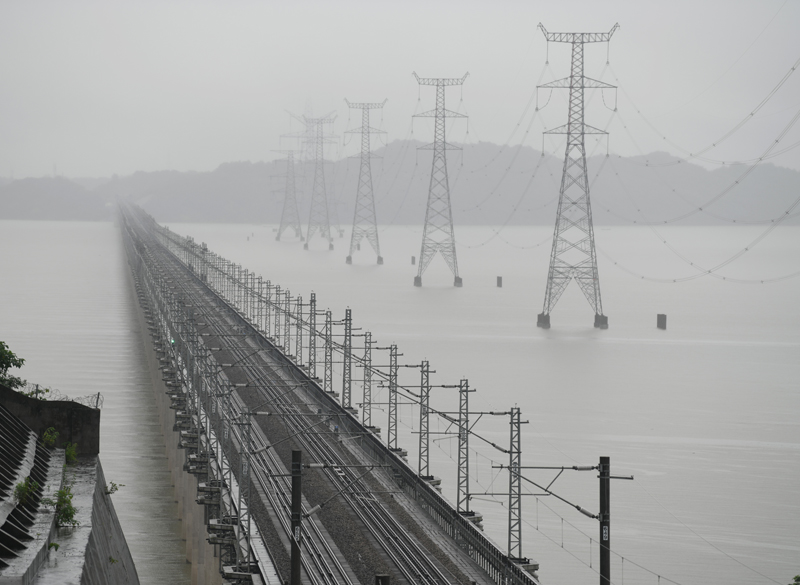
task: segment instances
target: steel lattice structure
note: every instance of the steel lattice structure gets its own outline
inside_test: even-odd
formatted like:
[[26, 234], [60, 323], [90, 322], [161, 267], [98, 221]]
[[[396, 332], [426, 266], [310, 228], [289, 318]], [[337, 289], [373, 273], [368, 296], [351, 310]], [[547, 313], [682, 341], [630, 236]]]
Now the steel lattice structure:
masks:
[[353, 103], [345, 100], [350, 109], [360, 109], [362, 113], [362, 124], [360, 128], [348, 132], [361, 134], [361, 143], [360, 166], [350, 247], [346, 262], [351, 265], [354, 251], [360, 248], [360, 242], [363, 238], [367, 239], [377, 256], [377, 264], [383, 264], [383, 259], [380, 252], [371, 170], [371, 158], [370, 134], [375, 133], [381, 133], [382, 131], [370, 127], [370, 109], [383, 108], [387, 100], [380, 103]]
[[509, 460], [509, 512], [508, 545], [509, 557], [517, 561], [528, 562], [522, 558], [522, 537], [521, 533], [522, 517], [522, 510], [521, 506], [522, 496], [520, 468], [521, 464], [521, 424], [519, 407], [512, 407], [510, 411], [510, 437]]
[[420, 396], [419, 405], [420, 412], [419, 467], [419, 475], [424, 479], [432, 478], [429, 467], [430, 440], [429, 425], [430, 411], [429, 407], [430, 393], [430, 366], [428, 361], [424, 360], [421, 364]]
[[344, 335], [343, 351], [342, 388], [342, 406], [347, 409], [352, 408], [351, 399], [352, 377], [352, 313], [350, 307], [345, 310], [344, 326], [345, 330]]
[[434, 117], [434, 142], [419, 149], [426, 150], [433, 150], [433, 159], [423, 236], [417, 275], [414, 281], [415, 286], [422, 286], [422, 275], [437, 252], [441, 254], [454, 276], [454, 286], [459, 287], [463, 285], [458, 270], [446, 159], [446, 150], [461, 150], [445, 141], [445, 121], [447, 117], [463, 118], [467, 116], [445, 109], [445, 88], [449, 86], [462, 85], [469, 74], [465, 74], [462, 78], [421, 78], [413, 73], [419, 85], [430, 85], [436, 87], [436, 108], [418, 115], [414, 117]]
[[459, 383], [459, 408], [458, 451], [457, 490], [457, 509], [460, 514], [470, 514], [469, 475], [469, 393], [475, 390], [470, 390], [468, 380], [464, 379]]
[[397, 409], [398, 365], [398, 349], [396, 344], [392, 344], [389, 349], [390, 354], [389, 379], [389, 399], [388, 418], [387, 445], [390, 450], [398, 451], [397, 436]]
[[365, 427], [369, 428], [372, 427], [371, 412], [372, 414], [372, 365], [371, 361], [372, 339], [370, 332], [365, 332], [364, 337], [364, 348], [363, 369], [363, 390], [362, 413], [362, 421]]
[[585, 134], [606, 134], [606, 132], [584, 123], [584, 93], [586, 88], [615, 88], [611, 85], [584, 76], [584, 44], [609, 41], [619, 25], [615, 25], [609, 33], [549, 33], [542, 24], [538, 24], [548, 42], [570, 43], [572, 48], [570, 77], [551, 82], [538, 87], [552, 89], [560, 88], [569, 89], [569, 111], [567, 124], [545, 132], [547, 134], [567, 134], [567, 140], [544, 304], [542, 313], [538, 315], [537, 326], [546, 328], [550, 327], [550, 314], [571, 280], [576, 281], [595, 312], [594, 327], [607, 328], [608, 318], [603, 314], [595, 247], [585, 149]]
[[277, 151], [287, 155], [287, 170], [285, 188], [284, 201], [280, 226], [275, 240], [280, 241], [281, 236], [286, 229], [291, 227], [300, 241], [304, 240], [300, 223], [300, 218], [298, 210], [296, 194], [295, 167], [294, 151], [290, 150]]
[[303, 116], [302, 120], [306, 125], [307, 130], [305, 139], [313, 150], [314, 156], [314, 172], [310, 212], [305, 247], [306, 251], [313, 236], [318, 230], [321, 237], [329, 241], [329, 250], [333, 250], [333, 240], [331, 234], [328, 200], [326, 190], [324, 168], [324, 145], [332, 140], [324, 135], [324, 124], [331, 124], [337, 116], [332, 113], [320, 118], [311, 118]]

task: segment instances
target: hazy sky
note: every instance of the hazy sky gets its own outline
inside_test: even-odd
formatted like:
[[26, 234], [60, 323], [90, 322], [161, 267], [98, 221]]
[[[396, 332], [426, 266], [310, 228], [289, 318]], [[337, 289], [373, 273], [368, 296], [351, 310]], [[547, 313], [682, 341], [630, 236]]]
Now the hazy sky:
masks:
[[[0, 176], [40, 176], [54, 172], [68, 176], [100, 176], [166, 169], [206, 171], [228, 161], [262, 161], [279, 157], [271, 150], [293, 146], [278, 136], [301, 129], [285, 112], [339, 113], [333, 129], [338, 136], [361, 123], [355, 112], [350, 116], [344, 101], [389, 101], [372, 125], [383, 125], [389, 140], [410, 137], [412, 114], [434, 106], [434, 88], [418, 86], [413, 76], [458, 77], [470, 73], [463, 87], [448, 90], [447, 107], [469, 113], [469, 124], [457, 122], [449, 128], [449, 141], [524, 142], [541, 149], [543, 127], [566, 122], [566, 91], [539, 93], [543, 111], [525, 136], [533, 111], [521, 116], [538, 83], [569, 75], [569, 45], [549, 44], [550, 67], [545, 68], [546, 44], [537, 26], [540, 21], [551, 31], [608, 31], [617, 21], [620, 25], [610, 44], [586, 45], [586, 75], [619, 84], [618, 111], [610, 126], [610, 150], [626, 155], [660, 149], [680, 153], [642, 120], [632, 104], [668, 139], [693, 152], [718, 139], [753, 110], [800, 58], [800, 0], [536, 1], [429, 0], [204, 2], [0, 1]], [[800, 109], [800, 70], [744, 128], [707, 157], [746, 159], [759, 157]], [[613, 113], [614, 91], [593, 97], [586, 122], [603, 128]], [[429, 120], [416, 120], [413, 137], [429, 142], [432, 132]], [[770, 161], [800, 169], [800, 148]], [[330, 151], [332, 157], [355, 153], [356, 140]], [[777, 148], [800, 141], [799, 122]], [[547, 148], [562, 149], [553, 140]]]

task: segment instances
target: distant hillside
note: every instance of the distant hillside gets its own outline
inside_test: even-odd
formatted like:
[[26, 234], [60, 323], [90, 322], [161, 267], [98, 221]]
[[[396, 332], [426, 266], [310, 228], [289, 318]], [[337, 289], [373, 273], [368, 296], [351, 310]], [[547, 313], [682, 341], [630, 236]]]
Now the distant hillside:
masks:
[[[130, 176], [107, 179], [28, 179], [0, 186], [0, 218], [106, 219], [116, 197], [133, 199], [162, 222], [216, 222], [279, 223], [283, 202], [285, 161], [225, 163], [211, 172], [137, 172]], [[709, 170], [660, 152], [640, 157], [593, 156], [588, 161], [594, 222], [599, 225], [668, 220], [691, 213], [682, 223], [690, 225], [753, 221], [780, 217], [800, 194], [800, 172], [763, 163], [738, 182], [748, 167], [732, 166]], [[545, 155], [527, 146], [504, 147], [479, 142], [447, 155], [454, 221], [458, 224], [550, 224], [554, 221], [564, 155]], [[422, 143], [397, 140], [377, 150], [372, 165], [378, 223], [387, 224], [420, 224], [424, 219], [430, 176], [431, 152], [416, 150]], [[358, 157], [325, 164], [325, 174], [332, 224], [347, 227], [352, 219], [359, 168]], [[313, 174], [312, 163], [296, 163], [297, 196], [302, 222], [307, 223]]]
[[112, 219], [114, 210], [111, 202], [102, 196], [87, 190], [83, 187], [67, 179], [60, 177], [44, 177], [23, 179], [0, 186], [0, 219], [49, 220], [74, 220], [95, 221]]

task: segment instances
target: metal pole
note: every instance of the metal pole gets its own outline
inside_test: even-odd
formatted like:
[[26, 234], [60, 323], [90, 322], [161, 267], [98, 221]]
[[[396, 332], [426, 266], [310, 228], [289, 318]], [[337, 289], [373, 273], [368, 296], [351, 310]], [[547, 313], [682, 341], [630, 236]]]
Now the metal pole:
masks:
[[388, 446], [390, 450], [397, 450], [397, 396], [398, 374], [398, 360], [397, 345], [393, 343], [390, 347], [389, 391], [388, 428]]
[[266, 283], [265, 312], [264, 329], [265, 336], [269, 339], [271, 336], [272, 295], [272, 291], [273, 287], [270, 280], [267, 280]]
[[280, 347], [282, 339], [280, 315], [281, 293], [280, 285], [275, 285], [274, 290], [275, 288], [274, 319], [274, 339], [277, 346]]
[[520, 475], [521, 453], [520, 407], [512, 407], [510, 411], [510, 437], [509, 460], [509, 513], [508, 536], [508, 554], [511, 559], [522, 559], [521, 508], [521, 479]]
[[368, 427], [372, 427], [371, 416], [371, 379], [372, 375], [371, 356], [371, 349], [372, 341], [370, 332], [365, 332], [365, 338], [363, 384], [362, 419], [364, 426]]
[[309, 350], [308, 365], [309, 371], [309, 375], [312, 379], [316, 378], [316, 338], [317, 334], [316, 327], [316, 296], [314, 292], [310, 292], [309, 313], [309, 340], [308, 344]]
[[301, 551], [300, 547], [301, 539], [302, 487], [302, 452], [299, 450], [292, 450], [292, 465], [291, 469], [292, 479], [292, 500], [291, 523], [292, 531], [291, 554], [291, 585], [301, 585]]
[[430, 371], [429, 362], [425, 359], [421, 364], [420, 407], [419, 442], [419, 475], [424, 479], [430, 478], [429, 467], [429, 449], [430, 445], [429, 422], [429, 409], [430, 383], [429, 379]]
[[332, 314], [330, 310], [326, 310], [325, 315], [325, 333], [324, 362], [324, 373], [323, 388], [326, 393], [333, 393], [332, 382], [333, 373], [332, 366], [332, 355], [333, 351], [332, 330]]
[[302, 297], [297, 295], [296, 300], [296, 313], [295, 318], [296, 324], [295, 341], [296, 345], [295, 354], [295, 361], [298, 365], [302, 365], [302, 338], [303, 310]]
[[342, 402], [342, 406], [347, 409], [351, 408], [352, 369], [352, 313], [350, 308], [346, 308], [344, 324], [345, 325], [343, 359], [343, 373]]
[[610, 585], [611, 582], [610, 577], [610, 457], [600, 457], [599, 466], [599, 477], [600, 483], [599, 496], [600, 546], [600, 585]]
[[284, 333], [285, 337], [284, 346], [284, 352], [288, 357], [291, 353], [291, 329], [290, 325], [291, 305], [291, 299], [290, 290], [285, 290], [284, 311]]
[[470, 392], [468, 380], [462, 379], [459, 385], [459, 446], [458, 451], [457, 494], [457, 509], [459, 513], [469, 513], [469, 417], [468, 397]]

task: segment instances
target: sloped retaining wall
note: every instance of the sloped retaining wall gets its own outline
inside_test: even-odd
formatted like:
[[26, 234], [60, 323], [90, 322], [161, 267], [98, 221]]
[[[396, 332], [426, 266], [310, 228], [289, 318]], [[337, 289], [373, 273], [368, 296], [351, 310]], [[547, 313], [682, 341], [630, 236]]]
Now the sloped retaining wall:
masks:
[[91, 530], [86, 548], [84, 563], [81, 579], [81, 585], [138, 585], [139, 581], [135, 566], [112, 502], [110, 496], [106, 491], [107, 487], [101, 463], [98, 458], [96, 468], [96, 479], [94, 489], [91, 519]]

